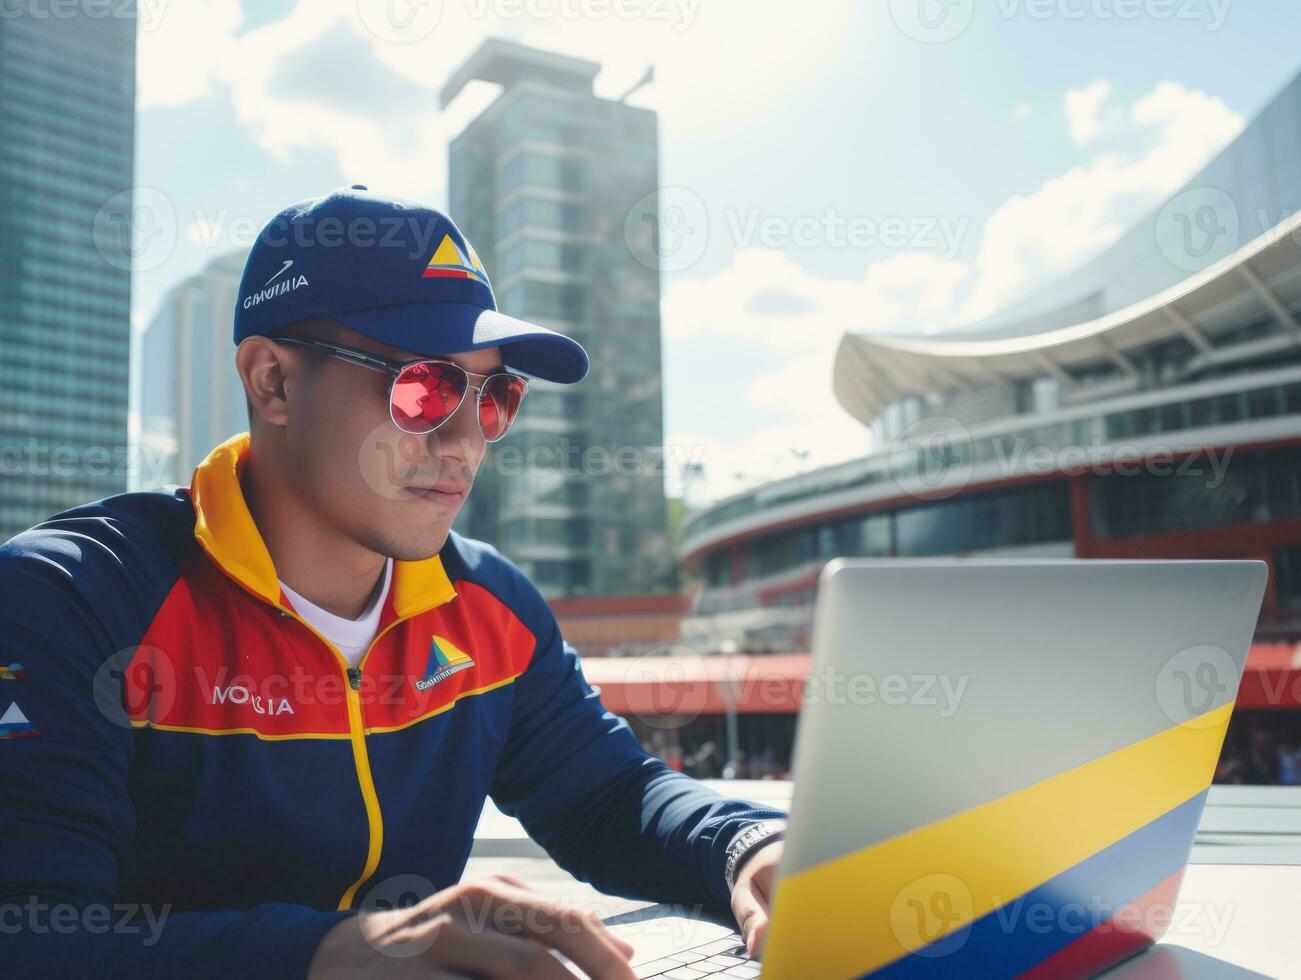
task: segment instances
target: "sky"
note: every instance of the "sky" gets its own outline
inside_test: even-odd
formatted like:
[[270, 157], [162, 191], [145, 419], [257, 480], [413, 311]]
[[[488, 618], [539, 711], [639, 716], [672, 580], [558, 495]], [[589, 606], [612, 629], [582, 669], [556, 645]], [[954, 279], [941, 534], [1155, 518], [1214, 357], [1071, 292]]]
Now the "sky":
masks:
[[353, 183], [447, 207], [447, 144], [497, 93], [490, 83], [474, 82], [443, 112], [436, 103], [443, 81], [485, 37], [497, 36], [598, 61], [597, 94], [617, 99], [652, 65], [655, 79], [628, 100], [660, 114], [665, 434], [670, 492], [681, 493], [681, 463], [704, 464], [684, 489], [695, 507], [769, 480], [868, 453], [872, 438], [836, 403], [829, 386], [835, 346], [846, 330], [914, 333], [953, 332], [1080, 265], [1163, 201], [1230, 140], [1300, 68], [1301, 3], [1236, 0], [827, 0], [796, 6], [770, 0], [140, 0], [136, 201], [147, 203], [161, 233], [139, 256], [133, 283], [133, 323], [143, 329], [170, 288], [220, 255], [248, 246], [265, 220], [289, 203]]

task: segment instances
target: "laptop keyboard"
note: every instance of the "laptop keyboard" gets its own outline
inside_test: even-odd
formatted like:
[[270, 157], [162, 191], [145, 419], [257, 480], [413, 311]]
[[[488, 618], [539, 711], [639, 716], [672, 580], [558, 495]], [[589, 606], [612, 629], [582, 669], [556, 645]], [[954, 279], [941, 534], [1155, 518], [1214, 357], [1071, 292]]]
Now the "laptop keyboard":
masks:
[[751, 980], [760, 976], [760, 962], [749, 958], [741, 936], [733, 935], [632, 967], [638, 980], [697, 980], [704, 977], [724, 977], [730, 980]]

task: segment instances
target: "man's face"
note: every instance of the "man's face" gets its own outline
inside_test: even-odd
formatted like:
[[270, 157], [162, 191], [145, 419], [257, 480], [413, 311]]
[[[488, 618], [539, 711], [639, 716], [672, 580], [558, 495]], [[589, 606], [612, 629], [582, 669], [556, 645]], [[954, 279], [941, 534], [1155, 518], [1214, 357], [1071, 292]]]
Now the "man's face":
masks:
[[[417, 435], [400, 431], [390, 419], [388, 397], [390, 375], [295, 345], [290, 346], [301, 362], [298, 384], [287, 389], [289, 416], [285, 434], [291, 481], [324, 521], [375, 552], [403, 560], [423, 560], [441, 550], [454, 519], [469, 492], [487, 447], [477, 419], [477, 391], [469, 391], [456, 412], [433, 432]], [[401, 362], [421, 356], [375, 341], [332, 321], [294, 333], [358, 348]], [[487, 375], [503, 366], [499, 348], [495, 347], [441, 356], [475, 375]]]

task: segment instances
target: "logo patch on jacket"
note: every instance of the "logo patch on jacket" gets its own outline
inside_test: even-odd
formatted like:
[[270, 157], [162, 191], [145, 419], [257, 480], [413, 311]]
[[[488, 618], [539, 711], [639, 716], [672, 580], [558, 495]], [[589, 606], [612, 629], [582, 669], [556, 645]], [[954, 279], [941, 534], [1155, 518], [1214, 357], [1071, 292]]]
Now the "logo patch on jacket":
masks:
[[0, 680], [22, 680], [25, 676], [25, 670], [20, 663], [14, 662], [7, 665], [0, 664]]
[[16, 702], [12, 702], [6, 711], [0, 717], [0, 739], [8, 739], [26, 736], [37, 736], [39, 732], [34, 725], [30, 722]]
[[420, 691], [426, 691], [452, 675], [474, 665], [474, 660], [444, 637], [433, 635], [431, 639], [429, 658], [426, 667], [426, 677], [415, 682], [415, 688]]

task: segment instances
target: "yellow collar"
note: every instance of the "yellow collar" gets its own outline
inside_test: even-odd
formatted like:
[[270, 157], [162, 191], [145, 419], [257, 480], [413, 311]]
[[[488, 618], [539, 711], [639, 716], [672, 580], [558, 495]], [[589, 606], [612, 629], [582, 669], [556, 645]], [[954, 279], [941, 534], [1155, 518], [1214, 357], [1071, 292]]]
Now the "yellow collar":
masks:
[[[248, 455], [250, 435], [246, 432], [235, 436], [213, 449], [194, 471], [190, 492], [195, 514], [195, 536], [202, 548], [227, 574], [256, 595], [277, 606], [282, 606], [279, 581], [271, 556], [247, 506], [239, 477]], [[395, 561], [392, 585], [392, 605], [395, 616], [400, 619], [451, 600], [456, 594], [438, 554], [420, 561]]]

